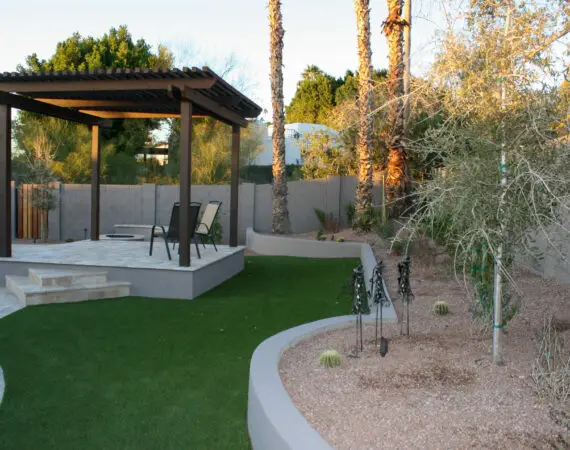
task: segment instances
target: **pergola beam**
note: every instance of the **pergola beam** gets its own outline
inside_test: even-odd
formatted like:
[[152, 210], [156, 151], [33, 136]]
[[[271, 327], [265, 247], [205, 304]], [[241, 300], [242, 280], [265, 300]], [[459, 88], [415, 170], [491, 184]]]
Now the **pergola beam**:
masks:
[[11, 196], [11, 109], [9, 105], [0, 104], [0, 257], [11, 257], [12, 245], [12, 234], [11, 230], [12, 220], [11, 210], [12, 206]]
[[74, 122], [91, 126], [96, 125], [102, 125], [101, 119], [93, 116], [65, 108], [41, 102], [34, 99], [19, 95], [15, 95], [7, 92], [0, 91], [0, 105], [8, 105], [14, 108], [28, 111], [40, 114], [58, 118]]
[[180, 88], [188, 87], [194, 89], [208, 89], [214, 86], [216, 82], [216, 78], [181, 78], [176, 80], [170, 79], [138, 79], [118, 80], [106, 79], [100, 80], [92, 79], [86, 80], [49, 82], [35, 81], [4, 81], [0, 82], [0, 89], [9, 92], [32, 93], [63, 92], [73, 92], [126, 91], [162, 90], [171, 85]]
[[166, 113], [144, 112], [113, 111], [82, 110], [79, 110], [80, 112], [94, 117], [106, 119], [155, 119], [178, 118], [180, 117], [180, 114], [174, 113]]
[[88, 108], [99, 108], [103, 110], [106, 108], [129, 108], [131, 107], [140, 109], [149, 108], [156, 108], [161, 105], [170, 106], [159, 100], [136, 101], [132, 100], [99, 100], [77, 99], [66, 99], [44, 98], [34, 98], [38, 101], [62, 107], [83, 109]]
[[180, 171], [179, 176], [180, 184], [179, 188], [180, 192], [179, 223], [179, 265], [183, 267], [189, 267], [191, 262], [190, 247], [190, 212], [191, 190], [191, 172], [192, 166], [191, 162], [192, 150], [192, 111], [193, 107], [192, 102], [182, 99], [180, 108], [181, 112], [180, 129]]
[[101, 131], [99, 126], [96, 125], [92, 127], [92, 139], [91, 162], [92, 167], [91, 190], [91, 240], [99, 241], [100, 207], [100, 166], [101, 144]]
[[238, 205], [239, 193], [239, 168], [240, 146], [240, 127], [237, 125], [232, 125], [232, 140], [231, 173], [230, 208], [230, 246], [235, 248], [238, 244], [238, 229], [239, 209]]
[[181, 97], [194, 103], [204, 109], [208, 111], [214, 116], [220, 120], [231, 125], [236, 124], [242, 127], [247, 127], [248, 121], [236, 113], [221, 105], [216, 101], [192, 89], [188, 86], [180, 91]]

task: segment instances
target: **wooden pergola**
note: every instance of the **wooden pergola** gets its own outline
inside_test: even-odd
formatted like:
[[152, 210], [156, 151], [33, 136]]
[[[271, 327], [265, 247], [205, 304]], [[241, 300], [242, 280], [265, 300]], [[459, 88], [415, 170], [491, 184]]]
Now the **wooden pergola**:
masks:
[[190, 218], [192, 118], [210, 116], [232, 126], [232, 145], [230, 213], [230, 246], [237, 246], [238, 234], [238, 205], [240, 128], [247, 126], [248, 120], [256, 117], [262, 112], [260, 107], [238, 91], [207, 67], [201, 68], [190, 68], [164, 70], [138, 69], [113, 69], [84, 72], [79, 71], [6, 73], [0, 75], [0, 257], [10, 257], [12, 252], [11, 209], [11, 108], [21, 109], [86, 125], [92, 129], [91, 240], [99, 240], [101, 127], [109, 126], [112, 119], [160, 118], [181, 118], [180, 141], [180, 247], [179, 266], [190, 266]]

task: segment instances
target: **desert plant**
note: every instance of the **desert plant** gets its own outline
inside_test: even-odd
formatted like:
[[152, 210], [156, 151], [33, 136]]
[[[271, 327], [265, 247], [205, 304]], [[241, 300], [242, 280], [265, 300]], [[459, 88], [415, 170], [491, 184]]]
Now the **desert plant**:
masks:
[[323, 241], [327, 239], [327, 238], [324, 232], [323, 228], [321, 228], [317, 231], [316, 236], [316, 240]]
[[340, 243], [345, 242], [345, 239], [342, 237], [340, 237], [335, 240]]
[[321, 228], [325, 230], [331, 232], [336, 232], [340, 229], [337, 219], [336, 221], [332, 212], [328, 214], [322, 210], [318, 208], [314, 208], [315, 215], [316, 215], [319, 221]]
[[223, 228], [220, 219], [219, 215], [217, 215], [212, 226], [213, 230], [213, 237], [215, 242], [217, 243], [221, 243], [223, 234]]
[[344, 208], [345, 212], [349, 225], [352, 225], [355, 215], [355, 207], [354, 203], [351, 202], [346, 204], [345, 203]]
[[341, 356], [339, 352], [335, 350], [326, 350], [321, 353], [319, 360], [320, 360], [320, 365], [326, 368], [330, 368], [337, 367], [341, 365]]
[[563, 338], [561, 334], [553, 320], [553, 314], [549, 312], [544, 319], [543, 325], [539, 331], [537, 338], [538, 344], [538, 355], [535, 360], [532, 367], [532, 378], [535, 383], [537, 391], [539, 395], [552, 401], [559, 401], [564, 404], [570, 393], [570, 355], [568, 351], [565, 351]]
[[379, 219], [378, 214], [373, 208], [368, 208], [359, 216], [354, 218], [352, 224], [353, 228], [360, 231], [364, 232], [368, 232], [374, 229], [375, 226], [379, 223]]
[[437, 301], [433, 306], [433, 310], [435, 314], [442, 316], [447, 315], [449, 312], [449, 308], [447, 302], [443, 301]]
[[395, 233], [395, 227], [393, 221], [389, 220], [383, 223], [381, 222], [383, 221], [378, 221], [377, 232], [379, 236], [385, 239], [388, 239], [394, 237]]
[[314, 208], [315, 215], [316, 215], [322, 228], [324, 229], [327, 216], [326, 218], [326, 213], [322, 210], [318, 208]]
[[408, 245], [407, 241], [400, 239], [394, 239], [391, 244], [391, 253], [396, 256], [402, 255], [406, 253]]

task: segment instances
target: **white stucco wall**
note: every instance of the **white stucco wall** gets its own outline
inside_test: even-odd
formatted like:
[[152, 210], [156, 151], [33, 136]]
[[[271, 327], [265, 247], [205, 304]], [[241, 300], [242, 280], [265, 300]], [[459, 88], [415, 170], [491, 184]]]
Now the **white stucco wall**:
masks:
[[[329, 128], [324, 125], [319, 124], [299, 123], [285, 124], [285, 133], [286, 137], [285, 141], [286, 147], [286, 164], [293, 164], [300, 165], [302, 162], [301, 153], [301, 149], [299, 145], [299, 141], [305, 134], [312, 133], [319, 131], [323, 131], [335, 136], [337, 135], [336, 131]], [[269, 126], [265, 134], [263, 143], [264, 149], [254, 160], [253, 165], [272, 165], [273, 161], [273, 150], [272, 141], [273, 127]]]

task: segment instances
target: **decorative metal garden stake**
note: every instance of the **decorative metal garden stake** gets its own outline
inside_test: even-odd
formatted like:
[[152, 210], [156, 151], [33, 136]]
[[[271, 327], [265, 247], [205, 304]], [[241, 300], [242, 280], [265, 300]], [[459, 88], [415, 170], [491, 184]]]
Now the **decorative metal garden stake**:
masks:
[[[363, 310], [366, 309], [367, 305], [368, 300], [366, 295], [366, 291], [364, 287], [364, 274], [362, 265], [360, 264], [354, 269], [352, 278], [353, 294], [352, 312], [356, 315], [356, 349], [360, 348], [361, 353], [363, 350], [363, 341], [362, 318]], [[365, 301], [366, 305], [363, 305]]]
[[383, 308], [388, 302], [387, 297], [384, 291], [383, 274], [383, 263], [381, 260], [374, 269], [371, 281], [373, 303], [376, 305], [376, 319], [375, 340], [375, 344], [378, 348], [378, 319], [380, 314], [380, 339], [379, 352], [383, 358], [388, 352], [388, 340], [383, 337]]
[[[410, 285], [410, 265], [411, 263], [409, 255], [406, 259], [398, 264], [398, 269], [399, 273], [398, 282], [400, 295], [402, 296], [402, 301], [406, 306], [406, 320], [407, 328], [406, 335], [409, 336], [409, 304], [414, 298]], [[402, 333], [402, 324], [401, 322], [401, 335]]]

